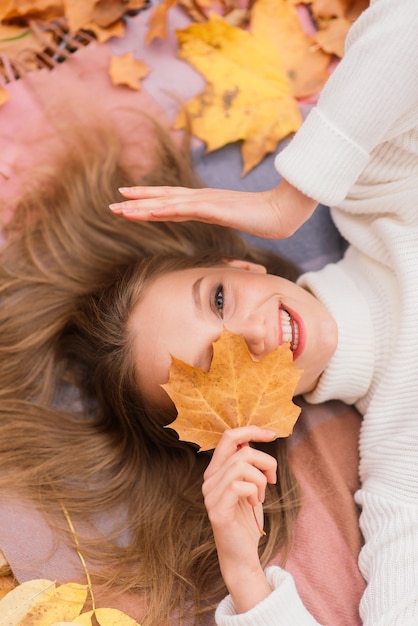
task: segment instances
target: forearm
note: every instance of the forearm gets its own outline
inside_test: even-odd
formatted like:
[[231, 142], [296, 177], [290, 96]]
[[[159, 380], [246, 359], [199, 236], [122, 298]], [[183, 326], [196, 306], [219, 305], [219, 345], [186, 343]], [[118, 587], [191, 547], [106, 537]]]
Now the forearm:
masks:
[[237, 568], [236, 566], [230, 567], [220, 559], [220, 567], [223, 578], [226, 585], [236, 611], [238, 614], [247, 612], [271, 594], [272, 589], [259, 562], [258, 562], [254, 568], [242, 567]]
[[310, 218], [319, 203], [316, 200], [306, 195], [283, 178], [282, 181], [271, 191], [272, 197], [271, 202], [275, 204], [277, 216], [280, 216], [281, 222], [278, 226], [277, 233], [273, 233], [273, 237], [289, 237], [304, 223]]

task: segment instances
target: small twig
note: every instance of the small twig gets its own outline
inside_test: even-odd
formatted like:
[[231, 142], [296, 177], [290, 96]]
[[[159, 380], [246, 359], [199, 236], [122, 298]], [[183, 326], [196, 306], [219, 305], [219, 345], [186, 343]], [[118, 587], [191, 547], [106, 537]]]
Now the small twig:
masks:
[[24, 32], [19, 35], [12, 37], [4, 38], [0, 39], [0, 43], [4, 43], [18, 40], [26, 37], [32, 33], [32, 32], [30, 29]]

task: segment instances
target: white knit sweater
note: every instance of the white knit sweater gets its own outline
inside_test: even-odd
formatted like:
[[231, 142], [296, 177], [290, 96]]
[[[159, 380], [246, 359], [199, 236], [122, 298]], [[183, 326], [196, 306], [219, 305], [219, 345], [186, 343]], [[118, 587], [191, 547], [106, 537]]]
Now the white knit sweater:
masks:
[[[300, 284], [309, 289], [328, 307], [337, 320], [339, 335], [337, 350], [314, 391], [306, 399], [315, 403], [336, 398], [355, 404], [364, 416], [360, 439], [360, 474], [362, 486], [355, 498], [362, 509], [360, 521], [365, 540], [358, 564], [368, 584], [359, 609], [365, 626], [410, 626], [418, 624], [418, 0], [375, 0], [353, 26], [347, 39], [345, 56], [323, 90], [319, 102], [289, 145], [276, 157], [275, 164], [280, 174], [296, 187], [319, 202], [335, 207], [332, 212], [336, 225], [351, 244], [344, 259], [319, 271], [302, 275]], [[266, 571], [274, 592], [246, 614], [236, 615], [229, 596], [219, 607], [216, 616], [218, 626], [300, 626], [317, 623], [303, 607], [289, 574], [275, 567]]]

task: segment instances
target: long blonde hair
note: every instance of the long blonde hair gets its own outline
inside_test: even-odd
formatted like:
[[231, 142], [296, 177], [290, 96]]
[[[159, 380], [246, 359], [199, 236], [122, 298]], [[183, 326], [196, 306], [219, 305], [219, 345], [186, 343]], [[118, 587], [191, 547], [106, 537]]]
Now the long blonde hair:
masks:
[[[15, 495], [30, 499], [44, 511], [49, 522], [63, 530], [69, 543], [73, 540], [61, 511], [66, 510], [74, 523], [83, 555], [87, 558], [95, 583], [120, 591], [135, 592], [146, 598], [147, 612], [142, 624], [156, 626], [189, 615], [199, 622], [199, 616], [212, 609], [225, 593], [219, 570], [214, 542], [201, 493], [202, 476], [211, 455], [200, 453], [192, 446], [178, 441], [173, 432], [160, 426], [173, 418], [145, 406], [136, 387], [127, 337], [127, 322], [134, 300], [152, 277], [171, 268], [195, 265], [226, 256], [263, 262], [270, 270], [294, 279], [298, 272], [292, 265], [263, 250], [253, 249], [232, 229], [189, 222], [181, 224], [129, 222], [112, 214], [107, 206], [118, 197], [117, 187], [136, 183], [201, 186], [191, 167], [188, 148], [178, 148], [163, 129], [149, 121], [153, 128], [152, 158], [146, 171], [127, 171], [120, 160], [121, 146], [111, 130], [76, 134], [77, 150], [70, 150], [20, 201], [7, 232], [7, 242], [1, 254], [0, 277], [0, 491], [8, 493], [12, 482]], [[266, 448], [279, 459], [279, 484], [269, 490], [265, 511], [267, 535], [260, 543], [261, 560], [264, 564], [279, 550], [288, 551], [297, 507], [297, 487], [289, 467], [285, 441], [279, 441]], [[107, 532], [81, 533], [81, 522], [107, 518]]]

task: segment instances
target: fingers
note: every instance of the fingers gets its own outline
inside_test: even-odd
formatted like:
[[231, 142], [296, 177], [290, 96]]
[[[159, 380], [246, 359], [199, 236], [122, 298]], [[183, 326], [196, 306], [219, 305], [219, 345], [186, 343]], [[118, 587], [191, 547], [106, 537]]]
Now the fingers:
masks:
[[130, 220], [145, 221], [167, 221], [177, 222], [192, 220], [236, 228], [261, 236], [271, 236], [271, 209], [265, 192], [244, 192], [209, 188], [199, 189], [193, 189], [181, 187], [135, 187], [121, 189], [126, 201], [110, 205], [110, 209], [116, 214], [121, 215]]
[[117, 190], [126, 198], [129, 199], [150, 198], [182, 195], [186, 192], [191, 191], [191, 189], [183, 187], [159, 186], [135, 186], [131, 187], [122, 187]]
[[178, 222], [191, 220], [231, 227], [265, 238], [282, 238], [290, 236], [302, 224], [309, 218], [317, 205], [317, 201], [310, 198], [283, 179], [276, 187], [270, 190], [258, 192], [248, 192], [207, 188], [195, 189], [191, 188], [163, 186], [149, 187], [145, 186], [125, 188], [119, 190], [126, 200], [109, 206], [112, 211], [131, 220], [146, 221], [169, 221]]
[[227, 197], [232, 192], [226, 192], [222, 190], [204, 189], [192, 189], [181, 187], [166, 187], [143, 187], [121, 188], [120, 192], [127, 199], [123, 202], [111, 204], [110, 209], [116, 214], [120, 214], [127, 218], [142, 221], [156, 221], [160, 220], [181, 221], [196, 219], [208, 223], [222, 223], [226, 225], [230, 218], [224, 216], [225, 202], [228, 202]]
[[[273, 430], [266, 429], [262, 429], [256, 426], [247, 426], [238, 428], [229, 429], [224, 432], [213, 454], [212, 460], [205, 473], [208, 476], [220, 467], [224, 466], [226, 462], [230, 459], [232, 455], [236, 453], [239, 447], [244, 446], [250, 442], [268, 442], [277, 437]], [[256, 451], [250, 447], [250, 455], [252, 450]], [[271, 455], [266, 455], [269, 459]]]
[[245, 459], [241, 459], [230, 465], [223, 471], [212, 475], [206, 479], [202, 487], [202, 491], [208, 511], [212, 510], [214, 506], [218, 507], [219, 503], [223, 502], [221, 509], [226, 508], [226, 510], [235, 506], [241, 498], [246, 498], [250, 506], [254, 506], [265, 501], [265, 491], [267, 483], [267, 477], [260, 468], [256, 467], [249, 463]]
[[[230, 490], [231, 499], [243, 497], [245, 493], [249, 503], [253, 506], [265, 500], [266, 483], [274, 484], [277, 480], [277, 461], [270, 455], [246, 445], [249, 440], [256, 441], [271, 441], [274, 437], [274, 432], [252, 426], [225, 431], [213, 455], [212, 460], [204, 475], [204, 483], [202, 489], [204, 497], [214, 498], [216, 502], [223, 492]], [[251, 487], [246, 483], [251, 483]]]

